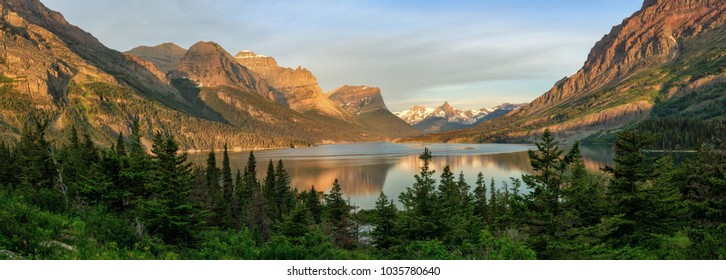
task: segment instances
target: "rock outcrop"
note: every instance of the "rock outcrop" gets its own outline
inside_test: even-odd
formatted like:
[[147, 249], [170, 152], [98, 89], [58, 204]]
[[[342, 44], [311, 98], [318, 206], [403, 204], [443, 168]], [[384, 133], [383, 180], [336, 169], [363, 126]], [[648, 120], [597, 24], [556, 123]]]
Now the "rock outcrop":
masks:
[[349, 123], [356, 123], [356, 119], [325, 96], [317, 81], [316, 77], [312, 73], [306, 69], [299, 67], [295, 69], [279, 66], [273, 57], [255, 54], [251, 51], [241, 51], [234, 57], [236, 61], [256, 73], [274, 88], [283, 94], [290, 108], [303, 114], [308, 113], [318, 114], [340, 120]]
[[200, 87], [211, 87], [226, 86], [244, 91], [257, 93], [269, 99], [282, 104], [287, 104], [285, 96], [269, 85], [264, 78], [240, 64], [225, 50], [219, 44], [212, 42], [198, 42], [189, 48], [177, 66], [170, 76], [174, 78], [187, 78], [195, 82]]
[[157, 68], [165, 74], [175, 69], [186, 52], [187, 50], [172, 43], [164, 43], [159, 45], [150, 47], [148, 46], [140, 46], [132, 49], [126, 52], [127, 53], [135, 55], [154, 64]]
[[327, 94], [330, 99], [351, 114], [371, 132], [392, 137], [401, 137], [419, 134], [421, 132], [405, 122], [389, 111], [384, 102], [380, 89], [376, 87], [345, 85], [334, 90]]
[[354, 115], [377, 110], [388, 110], [385, 104], [379, 88], [378, 87], [358, 86], [353, 86], [345, 85], [332, 91], [328, 95], [328, 97], [350, 113]]

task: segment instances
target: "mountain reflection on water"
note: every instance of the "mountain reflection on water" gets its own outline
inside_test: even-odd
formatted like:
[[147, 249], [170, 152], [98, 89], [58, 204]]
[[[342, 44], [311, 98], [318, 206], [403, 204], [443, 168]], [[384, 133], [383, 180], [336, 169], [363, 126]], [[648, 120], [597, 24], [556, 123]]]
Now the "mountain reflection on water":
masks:
[[[399, 194], [414, 183], [414, 175], [420, 171], [421, 161], [418, 157], [427, 146], [433, 153], [431, 168], [436, 171], [434, 175], [437, 180], [446, 165], [457, 175], [463, 171], [467, 182], [473, 187], [479, 172], [484, 174], [488, 185], [493, 178], [499, 188], [503, 186], [503, 181], [509, 182], [511, 177], [520, 178], [522, 174], [531, 172], [527, 150], [536, 148], [532, 145], [514, 144], [405, 144], [383, 143], [356, 143], [350, 144], [321, 145], [309, 148], [256, 151], [258, 178], [262, 181], [266, 172], [268, 163], [271, 159], [276, 165], [280, 158], [289, 172], [293, 187], [303, 191], [313, 186], [319, 191], [329, 191], [334, 180], [338, 179], [344, 194], [349, 197], [351, 203], [364, 209], [372, 208], [379, 194], [383, 192], [390, 198], [397, 200]], [[606, 164], [612, 164], [612, 154], [609, 146], [583, 147], [581, 149], [586, 167], [591, 170], [597, 170]], [[250, 152], [229, 152], [232, 170], [243, 169]], [[206, 165], [207, 153], [189, 154], [189, 159], [196, 164]], [[222, 154], [217, 153], [218, 166], [221, 166]]]

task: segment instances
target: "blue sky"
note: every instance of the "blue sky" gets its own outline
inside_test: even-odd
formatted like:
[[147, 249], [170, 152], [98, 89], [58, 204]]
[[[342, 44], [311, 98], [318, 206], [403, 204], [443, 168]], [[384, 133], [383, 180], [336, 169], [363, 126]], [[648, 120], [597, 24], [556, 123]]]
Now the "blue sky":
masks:
[[381, 88], [388, 107], [393, 111], [405, 110], [415, 104], [437, 106], [446, 101], [461, 109], [489, 107], [506, 102], [529, 102], [549, 89], [556, 81], [577, 71], [583, 64], [591, 47], [614, 26], [639, 9], [642, 4], [640, 0], [480, 1], [273, 1], [128, 0], [122, 1], [99, 0], [40, 0], [47, 6], [62, 13], [68, 21], [91, 33], [109, 47], [123, 52], [141, 44], [150, 46], [171, 41], [186, 48], [198, 41], [216, 41], [232, 54], [245, 49], [275, 57], [280, 65], [290, 67], [304, 66], [315, 74], [325, 92], [345, 84], [377, 86]]

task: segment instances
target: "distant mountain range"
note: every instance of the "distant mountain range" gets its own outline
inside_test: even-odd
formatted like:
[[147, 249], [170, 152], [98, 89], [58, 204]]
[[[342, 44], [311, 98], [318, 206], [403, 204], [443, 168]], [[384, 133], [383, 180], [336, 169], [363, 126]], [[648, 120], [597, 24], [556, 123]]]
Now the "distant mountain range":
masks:
[[461, 130], [417, 137], [413, 141], [476, 142], [507, 141], [525, 141], [534, 139], [546, 129], [552, 130], [559, 139], [572, 140], [614, 139], [612, 135], [625, 127], [634, 127], [645, 121], [689, 120], [706, 123], [726, 119], [726, 16], [724, 0], [645, 0], [641, 9], [625, 19], [594, 45], [581, 69], [571, 76], [558, 81], [549, 91], [514, 113]]
[[438, 132], [466, 128], [477, 124], [506, 114], [512, 111], [520, 108], [527, 104], [511, 104], [507, 103], [491, 108], [486, 108], [463, 111], [457, 109], [447, 102], [436, 108], [431, 108], [415, 105], [411, 109], [399, 112], [395, 112], [394, 114], [417, 129], [426, 132]]

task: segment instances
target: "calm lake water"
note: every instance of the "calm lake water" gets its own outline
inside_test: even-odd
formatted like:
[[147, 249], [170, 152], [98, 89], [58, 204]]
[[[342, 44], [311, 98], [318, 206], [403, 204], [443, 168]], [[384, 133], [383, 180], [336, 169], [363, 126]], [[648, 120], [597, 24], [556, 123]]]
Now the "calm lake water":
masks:
[[[500, 188], [505, 180], [509, 183], [510, 177], [520, 178], [523, 173], [531, 172], [527, 151], [536, 148], [532, 145], [516, 144], [453, 144], [381, 143], [364, 143], [321, 145], [307, 148], [256, 151], [258, 178], [263, 179], [270, 159], [276, 164], [281, 158], [290, 175], [293, 187], [303, 191], [314, 185], [316, 190], [328, 192], [334, 180], [338, 179], [344, 195], [349, 197], [350, 203], [363, 209], [372, 209], [380, 192], [397, 201], [399, 194], [414, 183], [414, 175], [420, 171], [421, 161], [417, 158], [427, 146], [433, 153], [431, 168], [437, 172], [433, 175], [438, 179], [446, 164], [457, 175], [463, 170], [467, 182], [474, 187], [478, 173], [483, 172], [488, 185], [492, 177]], [[609, 146], [581, 146], [587, 169], [597, 170], [606, 164], [612, 164], [612, 153]], [[230, 157], [232, 170], [243, 169], [250, 152], [231, 152]], [[206, 165], [207, 153], [189, 154], [189, 159], [196, 164]], [[217, 154], [218, 166], [221, 166], [222, 155]]]

